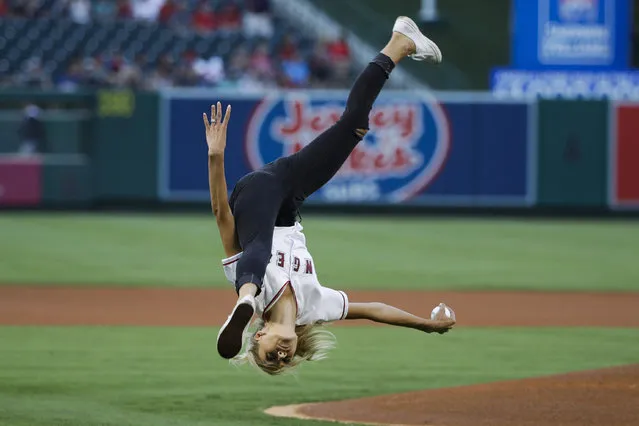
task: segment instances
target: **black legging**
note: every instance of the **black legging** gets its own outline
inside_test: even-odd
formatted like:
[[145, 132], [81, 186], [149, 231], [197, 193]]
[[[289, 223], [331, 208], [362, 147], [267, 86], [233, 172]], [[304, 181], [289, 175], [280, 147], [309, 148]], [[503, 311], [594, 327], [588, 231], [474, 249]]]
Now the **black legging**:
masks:
[[342, 166], [355, 147], [362, 140], [360, 129], [368, 130], [368, 118], [373, 105], [394, 66], [390, 58], [380, 53], [364, 70], [358, 77], [351, 89], [344, 113], [338, 121], [297, 153], [279, 159], [240, 179], [234, 189], [229, 202], [234, 215], [236, 230], [243, 253], [237, 265], [235, 286], [238, 293], [240, 287], [247, 283], [257, 284], [259, 294], [268, 262], [270, 261], [273, 232], [275, 226], [292, 226], [299, 208], [305, 199], [329, 181]]

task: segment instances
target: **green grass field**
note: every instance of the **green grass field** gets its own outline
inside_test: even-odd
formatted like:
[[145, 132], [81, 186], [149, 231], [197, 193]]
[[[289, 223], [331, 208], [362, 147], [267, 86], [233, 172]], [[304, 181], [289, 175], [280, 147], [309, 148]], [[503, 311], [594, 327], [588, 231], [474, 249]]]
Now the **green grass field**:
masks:
[[385, 328], [340, 328], [335, 330], [340, 344], [330, 359], [304, 368], [298, 376], [273, 378], [258, 376], [251, 370], [237, 370], [214, 355], [215, 330], [167, 328], [30, 328], [0, 327], [0, 424], [15, 426], [122, 426], [287, 425], [300, 424], [294, 421], [270, 418], [260, 412], [271, 405], [346, 398], [542, 375], [636, 362], [639, 357], [639, 330], [616, 329], [484, 329], [462, 330], [443, 336], [424, 335], [414, 331]]
[[[214, 353], [217, 329], [194, 328], [78, 327], [0, 327], [0, 426], [124, 426], [297, 425], [298, 421], [270, 418], [261, 411], [272, 405], [339, 399], [535, 376], [639, 362], [639, 329], [589, 328], [460, 328], [442, 337], [391, 327], [334, 328], [340, 344], [327, 361], [305, 366], [296, 377], [263, 377], [249, 369], [234, 369]], [[322, 280], [328, 285], [349, 288], [392, 289], [639, 290], [639, 222], [601, 222], [409, 219], [330, 218], [306, 217], [303, 225]], [[182, 216], [27, 214], [0, 214], [0, 283], [142, 286], [226, 286], [219, 263], [222, 253], [214, 223], [209, 216]]]
[[[315, 258], [320, 278], [327, 285], [349, 289], [452, 289], [639, 290], [639, 222], [599, 222], [475, 220], [331, 218], [306, 217], [304, 223], [310, 249]], [[58, 215], [48, 216], [24, 214], [0, 215], [0, 282], [13, 283], [168, 286], [226, 286], [219, 262], [223, 255], [214, 221], [210, 216]]]

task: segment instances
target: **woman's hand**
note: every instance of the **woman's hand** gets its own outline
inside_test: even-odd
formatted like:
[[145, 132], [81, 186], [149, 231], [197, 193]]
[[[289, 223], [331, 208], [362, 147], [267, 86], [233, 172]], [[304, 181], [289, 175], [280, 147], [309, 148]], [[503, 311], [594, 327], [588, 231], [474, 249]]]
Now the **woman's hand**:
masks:
[[208, 147], [208, 154], [210, 157], [223, 154], [226, 146], [227, 128], [231, 113], [231, 106], [228, 104], [223, 121], [222, 120], [222, 104], [218, 100], [217, 107], [211, 104], [211, 118], [210, 122], [205, 112], [203, 114], [206, 136], [206, 140]]
[[425, 320], [420, 328], [423, 331], [427, 333], [436, 333], [443, 334], [447, 332], [455, 325], [456, 321], [452, 319], [442, 319], [440, 320]]

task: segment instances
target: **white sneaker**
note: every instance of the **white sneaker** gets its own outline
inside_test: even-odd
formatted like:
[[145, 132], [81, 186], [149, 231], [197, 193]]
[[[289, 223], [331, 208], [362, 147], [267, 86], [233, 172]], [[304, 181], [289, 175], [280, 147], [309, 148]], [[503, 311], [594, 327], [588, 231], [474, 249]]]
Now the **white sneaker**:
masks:
[[402, 34], [411, 39], [416, 44], [416, 53], [409, 55], [410, 58], [417, 61], [426, 61], [432, 63], [440, 63], [442, 60], [442, 54], [437, 44], [422, 34], [422, 33], [416, 23], [411, 19], [405, 16], [401, 16], [396, 19], [393, 29], [393, 32], [397, 32]]
[[250, 322], [255, 311], [255, 298], [251, 295], [247, 295], [238, 301], [233, 311], [229, 316], [224, 324], [219, 331], [217, 339], [217, 349], [219, 354], [226, 359], [230, 359], [238, 355], [242, 348], [242, 338], [244, 333]]

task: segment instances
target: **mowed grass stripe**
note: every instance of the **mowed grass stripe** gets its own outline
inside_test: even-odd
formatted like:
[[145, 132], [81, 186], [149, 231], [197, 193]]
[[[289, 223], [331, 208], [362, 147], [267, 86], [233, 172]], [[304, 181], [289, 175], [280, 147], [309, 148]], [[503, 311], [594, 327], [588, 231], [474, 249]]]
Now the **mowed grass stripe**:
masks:
[[296, 377], [263, 377], [248, 368], [235, 369], [215, 355], [215, 329], [96, 327], [0, 327], [0, 424], [13, 426], [184, 425], [292, 425], [294, 421], [268, 418], [261, 412], [268, 406], [368, 396], [421, 389], [463, 385], [597, 368], [637, 362], [639, 358], [639, 329], [550, 329], [546, 328], [458, 329], [444, 336], [424, 334], [413, 330], [390, 328], [335, 328], [339, 345], [328, 360], [304, 366]]
[[[355, 217], [337, 218], [305, 216], [303, 223], [320, 278], [325, 285], [348, 289], [490, 289], [639, 291], [639, 222], [627, 221], [613, 222], [443, 219], [398, 217], [378, 218]], [[226, 286], [219, 260], [224, 256], [213, 218], [209, 215], [89, 215], [2, 214], [0, 220], [0, 282], [11, 283], [198, 287], [209, 286]]]

